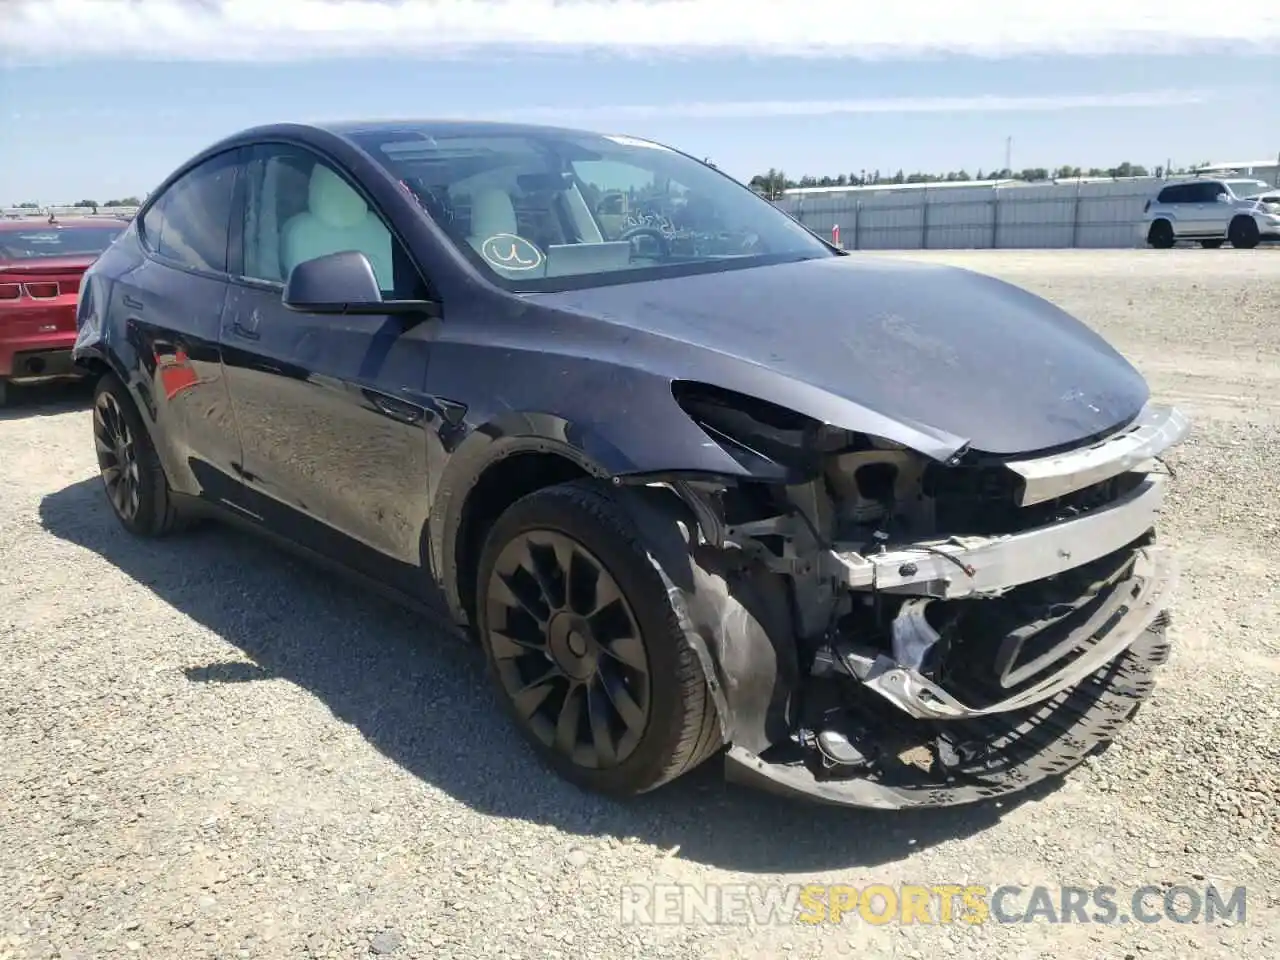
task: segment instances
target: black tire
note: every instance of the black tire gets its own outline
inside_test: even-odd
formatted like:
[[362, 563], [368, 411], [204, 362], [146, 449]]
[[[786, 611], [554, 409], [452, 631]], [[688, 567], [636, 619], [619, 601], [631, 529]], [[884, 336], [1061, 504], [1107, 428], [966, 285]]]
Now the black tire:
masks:
[[1231, 221], [1228, 232], [1228, 238], [1234, 248], [1243, 249], [1252, 249], [1258, 245], [1260, 238], [1260, 232], [1256, 222], [1252, 217], [1244, 216], [1239, 216]]
[[[628, 796], [652, 790], [697, 767], [721, 747], [717, 713], [698, 659], [685, 638], [664, 587], [630, 518], [605, 488], [590, 480], [544, 488], [518, 501], [499, 517], [488, 535], [479, 566], [476, 592], [478, 633], [499, 698], [525, 738], [552, 769], [577, 786], [611, 795]], [[587, 620], [570, 609], [600, 606], [600, 583], [615, 585], [629, 617], [615, 638], [629, 633], [626, 661], [607, 652], [622, 645], [618, 639], [606, 639], [600, 612], [619, 609], [613, 600], [592, 617], [593, 626], [559, 628], [569, 618], [582, 625]], [[565, 726], [576, 731], [572, 749], [558, 749], [545, 738], [554, 712], [562, 720], [571, 695], [580, 699], [583, 716]], [[575, 664], [564, 667], [565, 646], [592, 644], [596, 672], [583, 680], [583, 669]], [[524, 682], [527, 690], [558, 685], [568, 692], [545, 692], [527, 715], [517, 707], [512, 688]], [[644, 701], [646, 720], [629, 726], [616, 703], [620, 675], [628, 706]], [[584, 571], [593, 560], [612, 581], [596, 580], [587, 603], [567, 585], [586, 583]], [[531, 545], [540, 553], [526, 555], [544, 571], [541, 579], [524, 578], [510, 560]], [[611, 729], [644, 732], [620, 735], [604, 750], [591, 721], [608, 713]], [[558, 559], [566, 542], [572, 547], [568, 563], [573, 576], [548, 573], [548, 549]], [[508, 604], [512, 584], [535, 591], [537, 603]], [[638, 662], [636, 640], [645, 660], [645, 669], [633, 670], [627, 663]], [[527, 610], [531, 605], [548, 614], [537, 621]], [[509, 579], [495, 580], [495, 573], [510, 569]], [[537, 680], [558, 670], [560, 675], [542, 683]], [[520, 647], [505, 637], [519, 633]], [[624, 622], [611, 614], [610, 628]]]
[[1165, 249], [1173, 247], [1176, 240], [1172, 226], [1168, 220], [1161, 219], [1153, 222], [1148, 230], [1148, 244], [1154, 248]]
[[8, 384], [6, 380], [0, 377], [0, 408], [6, 406], [8, 398]]
[[[109, 505], [117, 519], [130, 534], [142, 537], [162, 537], [183, 528], [183, 519], [175, 506], [171, 489], [151, 439], [126, 388], [114, 374], [105, 374], [95, 384], [93, 402], [93, 434], [100, 471]], [[125, 431], [122, 437], [118, 435], [121, 422]]]
[[1203, 240], [1199, 242], [1201, 246], [1206, 249], [1220, 249], [1224, 244], [1224, 239], [1214, 239], [1212, 240]]

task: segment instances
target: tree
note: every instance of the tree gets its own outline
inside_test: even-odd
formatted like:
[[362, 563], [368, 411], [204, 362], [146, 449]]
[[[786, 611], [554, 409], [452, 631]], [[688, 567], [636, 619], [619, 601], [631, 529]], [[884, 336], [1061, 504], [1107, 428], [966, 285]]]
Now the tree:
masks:
[[[985, 171], [980, 168], [972, 176], [964, 169], [942, 173], [919, 171], [908, 173], [900, 169], [890, 177], [884, 177], [878, 169], [869, 174], [864, 169], [857, 173], [842, 174], [835, 177], [806, 175], [797, 182], [789, 180], [782, 171], [772, 168], [766, 173], [753, 176], [748, 185], [769, 199], [776, 199], [787, 189], [798, 187], [833, 186], [867, 186], [887, 184], [957, 182], [992, 180], [1019, 180], [1025, 182], [1042, 182], [1054, 179], [1069, 179], [1087, 176], [1118, 178], [1151, 176], [1146, 167], [1126, 161], [1114, 167], [1085, 169], [1074, 165], [1063, 165], [1053, 169], [1038, 167], [1014, 171], [1007, 169]], [[1185, 167], [1166, 171], [1156, 167], [1157, 174], [1185, 174]]]
[[26, 202], [19, 203], [15, 206], [20, 209], [38, 209], [39, 205], [35, 202], [28, 201]]

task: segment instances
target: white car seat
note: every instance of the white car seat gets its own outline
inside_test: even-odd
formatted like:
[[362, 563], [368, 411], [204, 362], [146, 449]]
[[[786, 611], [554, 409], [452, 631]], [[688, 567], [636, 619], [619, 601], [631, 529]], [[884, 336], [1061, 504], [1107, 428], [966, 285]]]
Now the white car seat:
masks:
[[468, 237], [469, 242], [478, 252], [486, 239], [501, 234], [518, 234], [518, 224], [512, 200], [505, 190], [497, 188], [483, 188], [472, 194], [470, 226]]
[[281, 259], [286, 274], [299, 263], [335, 252], [358, 251], [368, 257], [382, 291], [394, 290], [393, 245], [389, 230], [355, 190], [325, 165], [317, 163], [310, 174], [308, 210], [289, 218], [281, 232]]

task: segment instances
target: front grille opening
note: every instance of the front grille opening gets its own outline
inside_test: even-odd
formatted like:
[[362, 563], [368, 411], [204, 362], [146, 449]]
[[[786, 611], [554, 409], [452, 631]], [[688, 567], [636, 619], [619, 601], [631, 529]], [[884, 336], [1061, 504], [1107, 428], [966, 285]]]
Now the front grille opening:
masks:
[[1124, 589], [1132, 574], [1137, 551], [1151, 539], [1149, 534], [1131, 544], [1066, 573], [1016, 588], [998, 599], [977, 604], [965, 600], [957, 627], [956, 639], [947, 655], [945, 686], [950, 690], [976, 704], [990, 703], [1002, 699], [1067, 666], [1091, 646], [1083, 630], [1098, 611], [1121, 600], [1115, 592]]

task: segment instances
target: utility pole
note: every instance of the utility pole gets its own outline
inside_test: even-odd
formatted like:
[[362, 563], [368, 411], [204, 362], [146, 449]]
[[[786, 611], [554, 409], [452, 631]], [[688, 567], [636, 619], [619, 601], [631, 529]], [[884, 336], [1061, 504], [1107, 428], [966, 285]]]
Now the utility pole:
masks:
[[1012, 145], [1013, 139], [1011, 135], [1006, 138], [1005, 168], [1009, 175], [1012, 175]]

